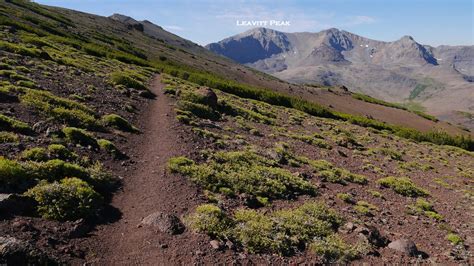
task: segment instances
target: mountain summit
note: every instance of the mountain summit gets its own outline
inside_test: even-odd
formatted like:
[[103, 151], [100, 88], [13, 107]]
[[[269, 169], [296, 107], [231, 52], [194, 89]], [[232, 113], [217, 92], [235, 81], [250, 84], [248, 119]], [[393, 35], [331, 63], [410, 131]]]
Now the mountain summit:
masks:
[[404, 36], [393, 42], [378, 41], [335, 28], [329, 29], [314, 33], [305, 32], [287, 33], [265, 28], [256, 28], [205, 46], [211, 51], [288, 81], [299, 83], [313, 83], [327, 85], [344, 85], [356, 92], [360, 92], [389, 101], [403, 103], [423, 109], [443, 119], [462, 123], [469, 128], [474, 128], [474, 122], [460, 117], [459, 113], [472, 112], [474, 108], [472, 93], [474, 89], [474, 46], [442, 46], [436, 47], [420, 44], [412, 36]]

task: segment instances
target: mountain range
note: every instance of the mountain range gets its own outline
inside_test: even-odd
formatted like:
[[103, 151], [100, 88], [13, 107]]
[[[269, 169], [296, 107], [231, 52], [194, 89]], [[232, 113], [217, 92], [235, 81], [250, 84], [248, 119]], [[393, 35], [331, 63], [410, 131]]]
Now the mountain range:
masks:
[[373, 40], [346, 31], [333, 28], [315, 33], [306, 32], [294, 33], [287, 33], [265, 28], [255, 28], [206, 46], [209, 50], [246, 65], [293, 83], [327, 85], [344, 85], [354, 92], [360, 92], [386, 101], [400, 103], [412, 109], [423, 110], [444, 120], [461, 124], [468, 128], [474, 128], [474, 122], [472, 118], [474, 111], [474, 46], [443, 46], [434, 47], [417, 43], [412, 36], [404, 36], [398, 40], [391, 42]]

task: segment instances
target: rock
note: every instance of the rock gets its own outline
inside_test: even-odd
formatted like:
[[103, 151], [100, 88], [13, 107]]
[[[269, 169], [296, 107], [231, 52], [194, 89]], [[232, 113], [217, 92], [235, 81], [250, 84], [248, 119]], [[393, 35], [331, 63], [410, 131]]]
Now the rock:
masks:
[[359, 237], [365, 240], [365, 241], [373, 246], [380, 247], [386, 247], [389, 242], [389, 241], [386, 237], [382, 236], [378, 229], [375, 227], [370, 225], [366, 227], [362, 227], [355, 229], [355, 232], [359, 233]]
[[72, 225], [72, 226], [68, 234], [68, 237], [71, 238], [79, 238], [84, 236], [90, 231], [90, 227], [83, 218], [78, 220], [73, 222]]
[[235, 247], [234, 243], [232, 242], [233, 241], [227, 240], [225, 244], [225, 245], [228, 249], [233, 250]]
[[27, 231], [31, 231], [35, 229], [29, 221], [24, 219], [18, 218], [17, 218], [12, 222], [11, 227], [14, 228], [16, 230], [23, 231], [23, 232]]
[[216, 250], [220, 250], [222, 247], [221, 243], [219, 241], [215, 240], [211, 240], [210, 243], [211, 247]]
[[0, 204], [2, 204], [4, 202], [8, 201], [10, 197], [12, 194], [6, 194], [0, 193]]
[[205, 87], [203, 87], [194, 92], [201, 96], [205, 102], [205, 104], [209, 105], [210, 107], [214, 108], [216, 107], [218, 102], [218, 98], [214, 91], [212, 89]]
[[469, 251], [462, 245], [455, 245], [448, 253], [447, 251], [447, 255], [455, 260], [468, 260], [471, 255]]
[[144, 218], [140, 224], [141, 225], [145, 225], [156, 229], [161, 232], [166, 233], [173, 235], [175, 234], [179, 234], [183, 232], [185, 228], [183, 224], [178, 217], [172, 214], [168, 214], [161, 212], [155, 212]]
[[406, 239], [399, 239], [397, 240], [392, 242], [387, 246], [390, 248], [407, 254], [411, 256], [415, 256], [418, 252], [418, 250], [415, 244], [412, 240]]
[[166, 244], [162, 244], [161, 243], [160, 248], [164, 249], [168, 248], [168, 245]]
[[344, 225], [345, 229], [347, 229], [349, 231], [353, 231], [356, 227], [352, 222], [348, 222]]
[[53, 263], [46, 255], [42, 253], [27, 242], [9, 236], [0, 237], [0, 264], [13, 265], [27, 265], [31, 264], [38, 265], [45, 265]]
[[339, 230], [337, 230], [341, 233], [347, 234], [352, 232], [353, 231], [357, 228], [352, 222], [348, 222], [343, 225], [344, 226], [339, 227]]
[[346, 86], [342, 85], [338, 86], [339, 89], [345, 92], [348, 92], [349, 90]]
[[156, 97], [157, 96], [150, 91], [148, 90], [143, 90], [139, 92], [138, 95], [144, 98], [152, 99]]
[[337, 151], [339, 155], [343, 157], [347, 157], [347, 154], [343, 152], [343, 151], [338, 149]]
[[193, 253], [198, 256], [202, 256], [206, 254], [200, 250], [197, 250]]

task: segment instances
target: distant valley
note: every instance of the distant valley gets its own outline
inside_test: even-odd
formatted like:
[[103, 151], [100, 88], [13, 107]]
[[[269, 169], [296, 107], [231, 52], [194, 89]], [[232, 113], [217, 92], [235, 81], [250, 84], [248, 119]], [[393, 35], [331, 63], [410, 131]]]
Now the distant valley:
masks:
[[298, 33], [286, 33], [264, 28], [256, 28], [205, 46], [210, 50], [238, 62], [291, 82], [324, 85], [344, 85], [354, 92], [358, 92], [391, 102], [399, 103], [413, 110], [425, 111], [443, 120], [458, 124], [470, 129], [474, 129], [474, 46], [443, 46], [434, 47], [420, 44], [408, 35], [392, 42], [377, 41], [334, 28], [315, 33], [304, 32]]

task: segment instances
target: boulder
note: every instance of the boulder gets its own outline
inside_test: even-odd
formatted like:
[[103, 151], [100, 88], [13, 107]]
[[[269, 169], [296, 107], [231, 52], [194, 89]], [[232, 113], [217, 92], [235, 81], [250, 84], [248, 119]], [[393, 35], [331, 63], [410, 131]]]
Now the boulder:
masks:
[[182, 233], [184, 231], [185, 227], [178, 217], [172, 214], [168, 214], [161, 212], [156, 212], [149, 215], [143, 219], [140, 225], [144, 225], [156, 229], [157, 231], [173, 235]]
[[212, 89], [205, 87], [201, 87], [203, 88], [198, 89], [195, 93], [202, 97], [206, 104], [213, 108], [215, 108], [216, 107], [218, 102], [218, 98], [214, 91]]
[[411, 240], [407, 239], [399, 239], [392, 242], [387, 246], [391, 249], [393, 249], [399, 251], [411, 256], [414, 256], [418, 254], [418, 250], [415, 243]]

